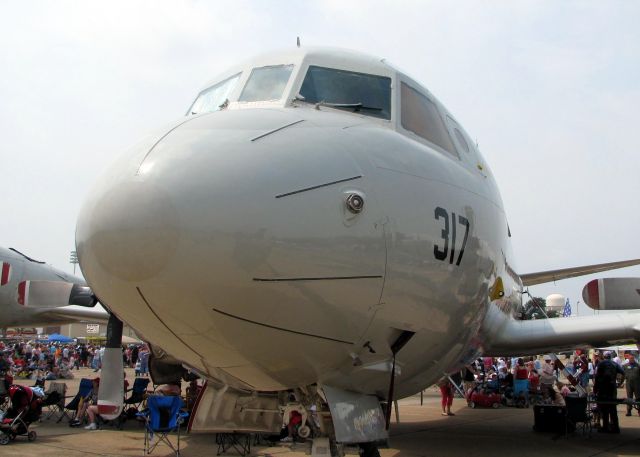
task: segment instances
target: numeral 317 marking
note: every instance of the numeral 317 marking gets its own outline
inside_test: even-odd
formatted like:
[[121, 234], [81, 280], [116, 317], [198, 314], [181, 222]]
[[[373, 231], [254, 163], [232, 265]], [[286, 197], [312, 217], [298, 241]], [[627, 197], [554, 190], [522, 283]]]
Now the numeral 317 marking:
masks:
[[[461, 224], [465, 229], [464, 237], [462, 243], [455, 265], [460, 265], [464, 252], [468, 237], [470, 227], [470, 223], [464, 216], [458, 215], [456, 220], [456, 213], [451, 213], [450, 219], [448, 213], [443, 207], [436, 207], [434, 212], [436, 220], [442, 220], [443, 224], [441, 235], [444, 242], [442, 248], [438, 244], [434, 244], [434, 255], [436, 259], [444, 261], [448, 258], [450, 264], [453, 264], [455, 256], [456, 244], [457, 226]], [[449, 248], [451, 244], [451, 250]]]

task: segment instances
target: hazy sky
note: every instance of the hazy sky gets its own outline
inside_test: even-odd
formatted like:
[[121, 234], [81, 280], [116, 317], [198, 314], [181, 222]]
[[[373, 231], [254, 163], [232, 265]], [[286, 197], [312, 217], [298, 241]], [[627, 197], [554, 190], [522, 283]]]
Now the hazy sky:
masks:
[[[640, 108], [640, 2], [615, 1], [601, 2], [543, 2], [277, 1], [181, 2], [51, 1], [0, 2], [0, 175], [1, 191], [0, 246], [13, 247], [70, 272], [69, 252], [74, 249], [75, 219], [88, 189], [114, 157], [153, 128], [182, 116], [204, 83], [231, 64], [263, 52], [295, 46], [296, 35], [307, 45], [346, 47], [384, 57], [429, 88], [477, 140], [500, 185], [511, 228], [519, 273], [639, 257], [640, 148], [637, 137]], [[544, 296], [557, 291], [570, 297], [574, 305], [590, 276], [532, 288], [532, 294]], [[630, 268], [604, 276], [640, 276], [640, 268]]]

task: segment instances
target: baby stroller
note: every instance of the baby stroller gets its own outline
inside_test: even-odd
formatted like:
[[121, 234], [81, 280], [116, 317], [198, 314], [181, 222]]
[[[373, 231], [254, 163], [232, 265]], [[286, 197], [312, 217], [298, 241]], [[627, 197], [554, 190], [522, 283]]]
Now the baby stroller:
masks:
[[11, 406], [7, 411], [0, 423], [0, 445], [5, 445], [19, 436], [27, 436], [28, 441], [34, 441], [37, 436], [35, 431], [30, 431], [29, 426], [32, 422], [37, 421], [40, 417], [42, 411], [41, 400], [34, 393], [30, 387], [17, 385], [11, 385], [8, 390]]
[[8, 399], [8, 387], [12, 384], [13, 380], [12, 376], [8, 373], [2, 372], [0, 370], [0, 411], [2, 411], [6, 408], [4, 406]]

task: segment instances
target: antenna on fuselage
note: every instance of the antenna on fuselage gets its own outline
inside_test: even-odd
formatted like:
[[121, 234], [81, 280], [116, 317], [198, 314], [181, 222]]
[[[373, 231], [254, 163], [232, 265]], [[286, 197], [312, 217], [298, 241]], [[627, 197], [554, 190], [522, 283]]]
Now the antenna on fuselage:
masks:
[[301, 44], [299, 35], [297, 38], [297, 47], [300, 48]]

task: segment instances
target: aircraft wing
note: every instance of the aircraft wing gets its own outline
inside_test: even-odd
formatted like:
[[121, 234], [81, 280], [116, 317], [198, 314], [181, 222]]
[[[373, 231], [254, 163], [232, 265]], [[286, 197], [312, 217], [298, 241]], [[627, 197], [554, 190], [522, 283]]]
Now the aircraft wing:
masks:
[[604, 347], [625, 344], [634, 344], [640, 340], [640, 310], [636, 311], [565, 318], [556, 318], [532, 320], [516, 320], [499, 316], [500, 311], [493, 309], [485, 322], [484, 334], [488, 335], [486, 340], [484, 353], [488, 355], [533, 355], [548, 352], [558, 352], [573, 349], [577, 347]]
[[78, 306], [62, 306], [64, 307], [46, 308], [41, 308], [34, 310], [34, 314], [27, 319], [20, 325], [47, 325], [78, 322], [95, 323], [107, 323], [109, 316], [107, 312], [99, 307], [93, 308], [89, 308]]
[[640, 264], [640, 259], [629, 260], [607, 263], [584, 266], [537, 272], [519, 275], [522, 281], [524, 286], [530, 286], [564, 279], [586, 275], [610, 270], [632, 266]]

